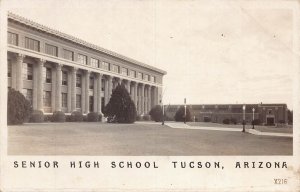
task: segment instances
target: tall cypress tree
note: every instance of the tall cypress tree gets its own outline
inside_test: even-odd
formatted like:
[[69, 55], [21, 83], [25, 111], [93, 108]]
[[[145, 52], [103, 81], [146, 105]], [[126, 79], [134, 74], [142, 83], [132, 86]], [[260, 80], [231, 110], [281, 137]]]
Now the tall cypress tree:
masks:
[[124, 86], [125, 85], [118, 85], [113, 91], [109, 102], [105, 107], [103, 112], [104, 116], [108, 118], [108, 122], [123, 123], [134, 123], [136, 119], [136, 109], [135, 105], [130, 96], [127, 90]]

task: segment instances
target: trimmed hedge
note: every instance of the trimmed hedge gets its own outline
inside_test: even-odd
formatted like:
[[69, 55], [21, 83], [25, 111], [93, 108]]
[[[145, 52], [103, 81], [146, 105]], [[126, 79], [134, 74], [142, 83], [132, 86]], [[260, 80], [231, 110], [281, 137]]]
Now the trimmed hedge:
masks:
[[136, 115], [136, 120], [139, 121], [143, 120], [143, 116], [139, 115], [137, 117]]
[[260, 119], [254, 119], [252, 122], [252, 124], [256, 125], [260, 125], [261, 123]]
[[77, 111], [73, 111], [71, 114], [70, 119], [71, 122], [79, 122], [83, 121], [83, 114], [81, 112]]
[[99, 121], [99, 114], [95, 112], [91, 112], [87, 114], [87, 121], [90, 122], [95, 122]]
[[20, 93], [20, 92], [13, 89], [9, 89], [8, 93], [7, 104], [7, 124], [10, 125], [17, 124], [21, 124], [27, 121], [28, 121], [29, 118], [32, 111], [32, 107], [29, 101], [25, 98], [23, 94]]
[[162, 111], [162, 107], [159, 105], [154, 106], [150, 111], [149, 114], [151, 116], [151, 120], [152, 119], [156, 122], [161, 122], [162, 120], [163, 113]]
[[65, 113], [61, 111], [55, 111], [54, 113], [53, 111], [52, 120], [54, 122], [65, 122], [66, 120]]
[[223, 124], [230, 124], [230, 119], [224, 119], [223, 122]]
[[38, 110], [34, 110], [32, 113], [29, 121], [32, 122], [36, 123], [43, 122], [44, 122], [44, 115], [42, 111]]

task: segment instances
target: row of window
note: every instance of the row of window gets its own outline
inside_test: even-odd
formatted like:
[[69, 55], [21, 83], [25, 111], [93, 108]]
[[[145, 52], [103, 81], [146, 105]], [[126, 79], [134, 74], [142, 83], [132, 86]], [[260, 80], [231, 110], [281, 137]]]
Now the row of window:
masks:
[[[138, 78], [138, 79], [147, 81], [154, 82], [156, 81], [154, 76], [152, 76], [138, 72], [113, 64], [111, 64], [107, 62], [101, 62], [97, 59], [93, 58], [90, 59], [90, 64], [92, 67], [99, 68], [117, 73], [121, 73], [123, 75], [129, 76], [133, 78]], [[25, 37], [25, 48], [35, 51], [39, 52], [40, 50], [40, 41], [31, 38]], [[45, 43], [45, 53], [53, 56], [58, 57], [58, 47], [47, 43]], [[14, 45], [18, 46], [18, 34], [8, 32], [8, 43]], [[63, 58], [72, 61], [74, 61], [74, 52], [70, 50], [64, 49], [63, 50], [63, 55], [62, 53]], [[88, 64], [88, 59], [86, 55], [81, 54], [77, 54], [77, 62], [81, 64], [86, 65]]]

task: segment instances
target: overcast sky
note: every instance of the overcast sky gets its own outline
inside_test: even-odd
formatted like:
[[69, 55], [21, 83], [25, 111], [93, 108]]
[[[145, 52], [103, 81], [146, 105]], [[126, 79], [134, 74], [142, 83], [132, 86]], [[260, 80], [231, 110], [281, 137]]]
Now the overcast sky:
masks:
[[164, 77], [164, 103], [169, 104], [181, 104], [186, 96], [188, 103], [196, 104], [249, 103], [287, 103], [289, 108], [292, 108], [293, 56], [292, 49], [293, 13], [288, 9], [250, 9], [237, 2], [226, 1], [226, 3], [219, 1], [206, 2], [202, 1], [125, 1], [67, 0], [63, 1], [53, 0], [10, 0], [8, 5], [10, 11], [47, 26], [140, 61], [167, 71], [168, 74]]

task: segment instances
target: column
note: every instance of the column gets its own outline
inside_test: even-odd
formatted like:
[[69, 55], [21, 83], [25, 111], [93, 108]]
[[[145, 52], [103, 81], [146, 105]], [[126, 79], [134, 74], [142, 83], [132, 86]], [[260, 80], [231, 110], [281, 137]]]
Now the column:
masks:
[[72, 84], [73, 86], [72, 77], [72, 70], [71, 73], [68, 69], [68, 78], [67, 91], [68, 95], [67, 93], [67, 112], [71, 113], [72, 111], [72, 92], [73, 94], [72, 88], [73, 90]]
[[142, 84], [141, 87], [141, 93], [142, 91], [141, 96], [141, 114], [143, 115], [145, 112], [145, 84]]
[[152, 107], [151, 97], [152, 99], [151, 94], [151, 87], [149, 84], [148, 89], [148, 108], [147, 106], [148, 110], [147, 113], [149, 113]]
[[61, 111], [62, 102], [61, 93], [62, 76], [62, 66], [61, 64], [57, 64], [56, 69], [56, 100], [55, 98], [56, 102], [55, 101], [56, 105], [55, 110], [57, 111]]
[[112, 93], [113, 87], [112, 77], [110, 75], [108, 78], [108, 100], [107, 104], [109, 101]]
[[102, 110], [101, 95], [102, 83], [102, 79], [103, 75], [101, 74], [97, 74], [97, 112], [98, 114], [102, 114]]
[[76, 111], [76, 76], [78, 68], [73, 67], [71, 73], [72, 78], [71, 85], [71, 105], [72, 111]]
[[104, 101], [105, 99], [105, 105], [108, 103], [109, 99], [109, 93], [108, 95], [109, 91], [108, 85], [109, 87], [108, 83], [108, 79], [106, 76], [105, 81], [105, 86], [104, 90], [105, 88], [104, 93], [104, 98], [105, 96]]
[[84, 109], [85, 113], [89, 113], [89, 83], [90, 71], [86, 71], [85, 74], [85, 111]]
[[24, 55], [18, 54], [16, 57], [16, 74], [17, 72], [16, 79], [16, 90], [22, 93], [23, 85], [23, 78], [22, 71], [23, 61], [25, 57]]
[[37, 78], [34, 77], [34, 81], [37, 81], [37, 85], [36, 89], [37, 93], [37, 110], [43, 111], [43, 94], [44, 88], [43, 69], [44, 63], [46, 62], [45, 60], [39, 59], [37, 67]]
[[136, 108], [137, 112], [138, 111], [137, 100], [137, 93], [138, 89], [137, 86], [137, 82], [134, 82], [134, 89], [133, 94], [133, 98]]
[[130, 85], [131, 81], [127, 80], [127, 82], [126, 87], [129, 94], [130, 94]]
[[120, 78], [118, 78], [118, 85], [122, 85], [122, 79]]
[[154, 101], [155, 105], [161, 104], [159, 102], [160, 97], [159, 99], [158, 97], [158, 91], [157, 87], [154, 87], [154, 91], [153, 89], [154, 93]]
[[94, 74], [93, 83], [94, 83], [93, 90], [93, 112], [98, 112], [97, 108], [98, 110], [98, 75], [100, 74]]

